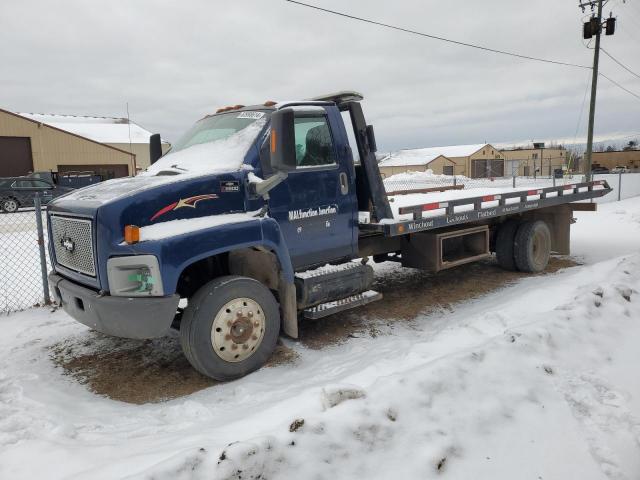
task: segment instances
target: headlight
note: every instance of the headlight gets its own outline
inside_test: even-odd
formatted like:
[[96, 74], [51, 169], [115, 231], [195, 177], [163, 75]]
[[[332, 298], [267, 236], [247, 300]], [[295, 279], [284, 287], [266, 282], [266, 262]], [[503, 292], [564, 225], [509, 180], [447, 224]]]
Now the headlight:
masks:
[[157, 258], [152, 255], [136, 255], [134, 256], [115, 257], [109, 259], [107, 263], [107, 272], [110, 292], [112, 296], [162, 296], [164, 292]]

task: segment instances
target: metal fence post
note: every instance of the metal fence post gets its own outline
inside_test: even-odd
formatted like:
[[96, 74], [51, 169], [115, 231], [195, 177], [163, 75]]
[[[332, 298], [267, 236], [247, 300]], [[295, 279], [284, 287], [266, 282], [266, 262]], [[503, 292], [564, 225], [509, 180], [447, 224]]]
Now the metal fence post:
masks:
[[42, 220], [42, 211], [40, 194], [36, 193], [34, 200], [37, 230], [40, 261], [44, 299], [46, 305], [49, 305], [51, 302], [48, 282], [47, 273], [46, 253], [45, 252], [43, 227]]
[[622, 176], [622, 172], [619, 172], [618, 187], [618, 201], [622, 200], [621, 199], [621, 189], [622, 185], [621, 184]]
[[453, 180], [453, 186], [456, 186], [457, 185], [456, 181], [457, 182], [456, 176], [454, 173]]
[[513, 188], [516, 188], [516, 175], [513, 175], [512, 178], [513, 184]]

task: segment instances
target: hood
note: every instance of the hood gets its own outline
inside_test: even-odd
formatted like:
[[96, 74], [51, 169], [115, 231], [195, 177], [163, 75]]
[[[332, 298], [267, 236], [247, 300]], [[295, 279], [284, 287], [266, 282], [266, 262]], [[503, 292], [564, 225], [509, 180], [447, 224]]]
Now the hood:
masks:
[[49, 205], [49, 209], [53, 211], [84, 214], [94, 216], [99, 212], [99, 221], [117, 225], [117, 231], [122, 225], [133, 224], [141, 227], [161, 222], [227, 213], [245, 212], [248, 207], [245, 192], [245, 185], [248, 171], [242, 170], [237, 172], [222, 173], [215, 175], [196, 175], [156, 176], [136, 177], [113, 180], [76, 191], [54, 200]]

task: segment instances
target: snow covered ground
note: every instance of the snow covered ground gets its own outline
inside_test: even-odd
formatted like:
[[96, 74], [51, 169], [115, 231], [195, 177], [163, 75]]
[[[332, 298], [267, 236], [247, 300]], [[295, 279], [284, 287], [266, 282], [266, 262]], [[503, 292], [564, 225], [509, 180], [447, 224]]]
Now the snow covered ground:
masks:
[[[70, 342], [89, 351], [96, 336], [61, 312], [34, 309], [0, 318], [0, 478], [290, 479], [412, 478], [482, 479], [640, 479], [640, 385], [637, 368], [640, 361], [640, 200], [634, 199], [600, 206], [599, 213], [577, 212], [578, 222], [572, 229], [574, 257], [585, 264], [543, 276], [527, 277], [510, 286], [438, 313], [420, 314], [405, 322], [390, 322], [398, 312], [388, 312], [388, 323], [377, 322], [377, 335], [346, 339], [341, 343], [316, 350], [286, 339], [285, 344], [298, 355], [294, 363], [268, 367], [238, 381], [217, 385], [168, 401], [135, 406], [96, 394], [53, 361], [52, 347]], [[402, 275], [393, 264], [383, 264], [377, 273]]]

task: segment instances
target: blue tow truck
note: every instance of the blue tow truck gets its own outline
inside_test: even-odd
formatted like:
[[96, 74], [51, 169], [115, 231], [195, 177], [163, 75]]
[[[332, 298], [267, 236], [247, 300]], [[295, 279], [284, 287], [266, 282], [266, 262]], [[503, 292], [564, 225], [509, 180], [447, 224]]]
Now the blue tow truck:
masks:
[[341, 92], [308, 100], [223, 108], [199, 121], [162, 157], [158, 136], [151, 137], [151, 167], [136, 177], [112, 180], [77, 190], [50, 203], [47, 214], [50, 252], [53, 266], [49, 279], [57, 301], [76, 320], [102, 333], [120, 337], [144, 339], [164, 336], [172, 327], [179, 330], [183, 352], [195, 369], [217, 380], [232, 380], [260, 368], [272, 354], [281, 331], [296, 339], [300, 319], [314, 320], [381, 299], [381, 295], [371, 290], [374, 274], [371, 262], [395, 261], [403, 266], [435, 272], [489, 257], [495, 252], [499, 264], [506, 269], [537, 273], [545, 268], [551, 252], [569, 254], [570, 227], [574, 210], [595, 210], [595, 203], [574, 203], [605, 195], [611, 188], [602, 181], [404, 206], [394, 211], [384, 188], [375, 156], [376, 145], [373, 127], [366, 123], [361, 104], [363, 97], [355, 92]]

